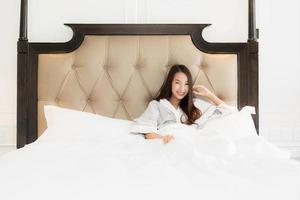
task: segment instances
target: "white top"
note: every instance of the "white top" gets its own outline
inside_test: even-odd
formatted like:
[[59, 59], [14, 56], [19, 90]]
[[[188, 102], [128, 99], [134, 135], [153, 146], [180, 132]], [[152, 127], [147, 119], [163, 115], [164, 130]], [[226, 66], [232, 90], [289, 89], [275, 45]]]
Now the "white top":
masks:
[[[179, 106], [177, 110], [167, 99], [162, 99], [158, 101], [153, 100], [149, 103], [147, 108], [142, 115], [134, 120], [135, 122], [131, 129], [131, 133], [139, 133], [144, 134], [152, 132], [156, 132], [158, 130], [171, 123], [181, 123], [187, 121], [187, 116]], [[193, 125], [197, 128], [202, 128], [205, 123], [210, 120], [218, 118], [232, 113], [237, 111], [236, 107], [226, 105], [222, 105], [216, 106], [202, 99], [198, 98], [193, 98], [194, 104], [202, 113], [202, 116], [198, 119], [197, 119]]]
[[158, 102], [161, 102], [159, 103], [165, 106], [169, 109], [170, 109], [171, 113], [172, 111], [175, 116], [176, 120], [177, 123], [182, 123], [181, 119], [183, 118], [184, 121], [186, 121], [185, 118], [185, 114], [179, 106], [177, 109], [166, 99], [162, 99]]

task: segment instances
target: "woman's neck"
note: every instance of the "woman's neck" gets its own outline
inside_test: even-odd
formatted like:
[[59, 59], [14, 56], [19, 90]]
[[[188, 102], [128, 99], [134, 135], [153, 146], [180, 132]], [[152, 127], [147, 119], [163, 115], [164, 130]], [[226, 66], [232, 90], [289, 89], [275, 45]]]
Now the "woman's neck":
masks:
[[181, 100], [179, 100], [176, 98], [172, 96], [171, 96], [169, 100], [170, 103], [177, 109], [178, 109], [180, 101]]

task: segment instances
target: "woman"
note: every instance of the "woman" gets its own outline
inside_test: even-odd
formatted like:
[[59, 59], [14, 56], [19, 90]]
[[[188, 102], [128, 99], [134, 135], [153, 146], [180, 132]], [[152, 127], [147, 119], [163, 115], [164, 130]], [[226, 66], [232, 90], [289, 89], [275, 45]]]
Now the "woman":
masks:
[[[207, 121], [218, 116], [222, 116], [225, 114], [231, 113], [232, 109], [228, 106], [213, 93], [203, 86], [201, 85], [196, 85], [192, 88], [192, 77], [188, 68], [183, 65], [173, 65], [170, 70], [166, 79], [160, 90], [159, 95], [153, 100], [149, 104], [146, 110], [139, 118], [135, 119], [135, 124], [130, 131], [133, 133], [143, 134], [146, 139], [161, 139], [165, 144], [175, 138], [171, 134], [163, 135], [159, 134], [158, 130], [170, 123], [181, 123], [195, 126], [200, 129]], [[193, 99], [193, 94], [197, 95], [199, 98], [197, 98]], [[202, 97], [203, 97], [210, 101], [210, 102], [200, 99]]]

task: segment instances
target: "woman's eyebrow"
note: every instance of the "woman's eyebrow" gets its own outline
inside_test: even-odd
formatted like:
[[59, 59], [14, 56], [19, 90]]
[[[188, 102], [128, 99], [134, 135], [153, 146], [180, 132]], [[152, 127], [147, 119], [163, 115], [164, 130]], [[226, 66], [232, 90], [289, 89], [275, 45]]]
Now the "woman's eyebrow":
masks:
[[[181, 83], [181, 80], [175, 78], [175, 81], [180, 81]], [[185, 82], [188, 83], [188, 81]]]

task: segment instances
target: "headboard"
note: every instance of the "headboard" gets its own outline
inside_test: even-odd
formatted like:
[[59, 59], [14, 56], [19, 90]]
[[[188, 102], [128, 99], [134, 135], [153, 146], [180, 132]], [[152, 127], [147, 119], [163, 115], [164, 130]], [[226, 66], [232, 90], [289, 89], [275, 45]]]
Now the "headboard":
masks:
[[257, 113], [254, 117], [255, 124], [258, 129], [258, 59], [257, 55], [258, 47], [256, 39], [249, 39], [247, 43], [210, 43], [205, 41], [202, 36], [203, 29], [211, 24], [65, 24], [73, 30], [73, 36], [71, 40], [65, 43], [32, 43], [27, 41], [27, 1], [23, 0], [21, 6], [21, 15], [20, 38], [18, 44], [18, 83], [17, 144], [18, 148], [34, 141], [42, 134], [46, 127], [43, 110], [43, 106], [50, 104], [99, 114], [111, 117], [126, 119], [130, 120], [140, 115], [146, 107], [150, 100], [154, 98], [163, 82], [167, 71], [173, 64], [184, 64], [191, 70], [194, 83], [205, 85], [224, 101], [239, 108], [249, 104], [256, 107]]

